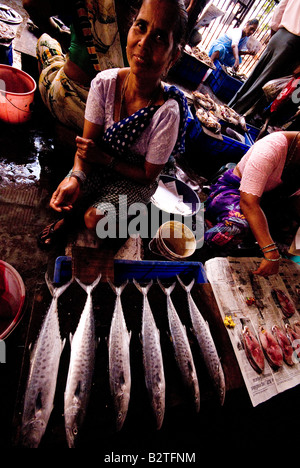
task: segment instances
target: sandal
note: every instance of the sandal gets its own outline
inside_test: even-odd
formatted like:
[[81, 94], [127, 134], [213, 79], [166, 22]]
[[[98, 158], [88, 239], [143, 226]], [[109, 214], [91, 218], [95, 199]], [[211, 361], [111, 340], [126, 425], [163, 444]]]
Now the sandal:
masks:
[[45, 227], [38, 236], [37, 239], [38, 246], [42, 249], [48, 249], [52, 248], [55, 243], [61, 238], [63, 233], [65, 232], [65, 227], [63, 222], [59, 228], [55, 229], [56, 224], [60, 221], [60, 219]]

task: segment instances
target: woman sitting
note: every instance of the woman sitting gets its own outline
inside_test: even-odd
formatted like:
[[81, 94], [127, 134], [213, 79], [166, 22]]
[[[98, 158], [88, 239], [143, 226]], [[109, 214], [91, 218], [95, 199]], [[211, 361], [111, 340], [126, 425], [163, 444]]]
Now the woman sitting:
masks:
[[[264, 256], [259, 267], [254, 273], [264, 276], [268, 276], [277, 273], [279, 269], [280, 254], [270, 232], [269, 225], [263, 206], [266, 196], [273, 202], [265, 207], [270, 206], [270, 221], [272, 213], [276, 222], [274, 226], [277, 230], [283, 213], [279, 208], [283, 200], [283, 210], [287, 213], [289, 209], [289, 204], [299, 201], [298, 192], [300, 192], [300, 132], [275, 132], [257, 141], [234, 168], [224, 173], [212, 187], [206, 203], [206, 217], [210, 227], [205, 234], [205, 241], [207, 245], [221, 248], [234, 247], [244, 239], [250, 231], [254, 236]], [[295, 222], [299, 224], [299, 211], [293, 213]]]
[[[183, 93], [173, 86], [163, 86], [161, 80], [179, 57], [185, 39], [187, 18], [185, 9], [181, 0], [144, 0], [137, 16], [129, 32], [127, 42], [127, 56], [129, 68], [116, 68], [100, 72], [92, 81], [86, 108], [83, 135], [76, 138], [77, 148], [73, 169], [69, 175], [59, 184], [50, 201], [50, 205], [56, 212], [66, 214], [70, 212], [79, 199], [86, 204], [84, 218], [86, 227], [94, 230], [101, 219], [110, 216], [112, 204], [115, 208], [114, 216], [123, 210], [120, 202], [126, 194], [127, 207], [136, 202], [148, 203], [157, 187], [159, 175], [172, 154], [184, 151], [184, 139], [187, 114], [187, 103]], [[45, 229], [39, 237], [39, 245], [44, 246], [51, 246], [55, 238], [66, 226], [66, 218], [62, 218]]]
[[258, 26], [258, 19], [252, 19], [247, 22], [244, 28], [232, 28], [224, 35], [220, 37], [213, 42], [209, 51], [209, 55], [214, 63], [217, 59], [222, 64], [228, 67], [232, 67], [237, 72], [242, 61], [241, 55], [256, 55], [253, 51], [247, 49], [248, 38], [255, 32]]

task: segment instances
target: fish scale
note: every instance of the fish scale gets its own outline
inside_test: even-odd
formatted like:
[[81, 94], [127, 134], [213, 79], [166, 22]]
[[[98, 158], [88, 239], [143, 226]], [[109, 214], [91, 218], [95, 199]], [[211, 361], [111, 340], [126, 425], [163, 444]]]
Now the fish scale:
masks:
[[165, 410], [165, 381], [163, 361], [160, 340], [160, 334], [155, 322], [150, 306], [147, 294], [153, 282], [152, 281], [145, 287], [140, 286], [134, 279], [134, 283], [139, 290], [143, 295], [143, 308], [142, 327], [143, 361], [146, 386], [149, 394], [152, 407], [156, 420], [156, 425], [157, 429], [161, 428], [163, 422]]
[[48, 280], [47, 281], [48, 286], [53, 298], [44, 320], [32, 353], [30, 363], [30, 369], [25, 393], [21, 432], [22, 445], [26, 447], [37, 448], [45, 432], [53, 407], [60, 358], [64, 343], [61, 338], [58, 316], [57, 305], [58, 299], [69, 286], [72, 282], [72, 280], [59, 288], [52, 289]]
[[167, 299], [168, 320], [169, 324], [176, 361], [181, 373], [184, 383], [192, 395], [196, 411], [198, 412], [200, 408], [200, 393], [198, 380], [194, 362], [190, 346], [184, 325], [182, 323], [176, 311], [170, 296], [176, 284], [176, 282], [168, 288], [164, 287], [159, 280], [157, 280], [161, 288], [166, 295]]
[[114, 401], [114, 405], [117, 418], [116, 423], [116, 430], [119, 431], [123, 426], [127, 413], [129, 404], [131, 387], [130, 354], [129, 345], [130, 347], [131, 332], [128, 332], [123, 312], [121, 300], [121, 294], [127, 282], [119, 287], [115, 287], [112, 283], [108, 282], [117, 296], [116, 298], [114, 311], [111, 324], [109, 338], [109, 377], [111, 393]]
[[204, 319], [191, 295], [191, 290], [194, 284], [194, 279], [189, 285], [185, 285], [177, 275], [178, 281], [186, 292], [191, 320], [194, 332], [196, 336], [201, 352], [205, 364], [219, 396], [219, 400], [222, 406], [223, 405], [226, 391], [225, 379], [223, 370], [220, 359], [218, 355], [216, 347], [210, 332], [208, 324]]
[[76, 278], [77, 283], [87, 292], [87, 299], [74, 335], [70, 336], [71, 350], [69, 366], [64, 398], [64, 412], [66, 435], [69, 448], [74, 447], [78, 437], [80, 428], [83, 422], [86, 412], [91, 387], [94, 368], [97, 340], [95, 330], [95, 323], [92, 299], [92, 293], [100, 281], [101, 276], [100, 274], [92, 284], [87, 286], [83, 284]]

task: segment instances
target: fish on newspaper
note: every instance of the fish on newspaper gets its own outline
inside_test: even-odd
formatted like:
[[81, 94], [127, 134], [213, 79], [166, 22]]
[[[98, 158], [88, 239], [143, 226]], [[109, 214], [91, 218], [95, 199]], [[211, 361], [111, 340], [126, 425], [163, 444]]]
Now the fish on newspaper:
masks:
[[74, 448], [78, 437], [81, 426], [84, 420], [92, 383], [97, 343], [95, 331], [95, 322], [93, 310], [92, 296], [92, 292], [99, 283], [101, 276], [100, 274], [97, 279], [90, 285], [85, 285], [80, 282], [79, 279], [75, 278], [78, 283], [87, 293], [87, 299], [75, 332], [73, 336], [70, 336], [71, 349], [69, 366], [67, 379], [64, 396], [64, 414], [66, 435], [69, 448]]
[[131, 387], [130, 351], [130, 346], [131, 332], [128, 332], [123, 312], [121, 300], [121, 294], [127, 283], [127, 282], [118, 287], [115, 286], [111, 283], [109, 283], [116, 295], [115, 306], [111, 324], [108, 344], [109, 346], [109, 374], [110, 388], [114, 403], [116, 414], [116, 430], [120, 431], [123, 425], [127, 414], [129, 404]]
[[274, 336], [267, 330], [266, 330], [264, 326], [259, 326], [259, 337], [263, 350], [268, 361], [270, 365], [274, 370], [278, 370], [282, 366], [283, 362], [283, 354], [282, 350]]
[[293, 323], [293, 327], [294, 331], [299, 335], [300, 338], [300, 322], [296, 321], [298, 322]]
[[142, 329], [143, 361], [146, 385], [150, 398], [151, 403], [156, 420], [156, 425], [157, 429], [161, 428], [163, 422], [165, 410], [165, 379], [163, 361], [160, 340], [160, 334], [155, 322], [150, 306], [147, 294], [153, 282], [151, 281], [147, 286], [143, 287], [137, 282], [134, 279], [134, 283], [139, 290], [143, 295], [143, 306]]
[[246, 356], [249, 362], [255, 371], [260, 374], [264, 371], [264, 355], [261, 347], [258, 340], [249, 328], [249, 327], [245, 325], [242, 330], [242, 337]]
[[288, 337], [282, 328], [277, 325], [273, 325], [272, 330], [272, 332], [276, 339], [282, 350], [283, 356], [284, 361], [290, 366], [294, 365], [293, 357], [293, 353], [294, 351], [290, 341]]
[[195, 366], [185, 327], [182, 323], [176, 311], [172, 301], [170, 295], [174, 288], [176, 283], [167, 288], [163, 286], [159, 280], [157, 280], [161, 288], [167, 297], [168, 320], [177, 364], [179, 368], [185, 385], [191, 394], [197, 413], [200, 409], [200, 393], [198, 380]]
[[289, 318], [295, 314], [296, 310], [295, 306], [292, 301], [281, 289], [277, 288], [273, 288], [272, 292], [276, 297], [284, 315], [288, 318]]
[[188, 286], [184, 284], [181, 279], [177, 276], [178, 281], [186, 292], [191, 320], [194, 333], [197, 339], [205, 365], [206, 365], [209, 374], [218, 393], [221, 405], [223, 405], [225, 397], [226, 391], [225, 379], [223, 370], [219, 356], [207, 322], [204, 319], [193, 299], [191, 292], [194, 283], [194, 279]]
[[24, 406], [22, 418], [21, 433], [22, 445], [29, 448], [37, 448], [46, 430], [50, 415], [52, 411], [56, 387], [58, 370], [60, 361], [61, 353], [63, 349], [65, 340], [61, 339], [58, 315], [58, 299], [74, 280], [72, 280], [58, 288], [53, 288], [49, 280], [46, 275], [46, 282], [53, 297], [49, 308], [45, 317], [30, 359], [30, 368], [24, 400]]
[[290, 324], [286, 323], [285, 325], [285, 329], [288, 337], [291, 343], [294, 350], [298, 352], [300, 351], [300, 334], [298, 328]]

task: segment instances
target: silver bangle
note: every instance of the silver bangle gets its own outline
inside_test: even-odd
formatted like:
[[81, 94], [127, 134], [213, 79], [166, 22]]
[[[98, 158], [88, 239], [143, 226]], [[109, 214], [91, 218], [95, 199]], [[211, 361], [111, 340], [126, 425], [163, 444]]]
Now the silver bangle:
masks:
[[272, 259], [270, 258], [271, 259], [264, 257], [265, 260], [273, 262], [277, 262], [282, 258], [281, 255], [279, 257], [275, 259]]
[[271, 243], [261, 248], [261, 250], [263, 250], [274, 245], [276, 245], [275, 241], [274, 243]]
[[86, 180], [86, 175], [83, 171], [79, 170], [76, 171], [72, 171], [69, 177], [69, 178], [73, 177], [77, 179], [80, 183], [82, 186]]
[[273, 251], [278, 250], [278, 247], [276, 246], [277, 247], [264, 251], [264, 253], [267, 253]]

